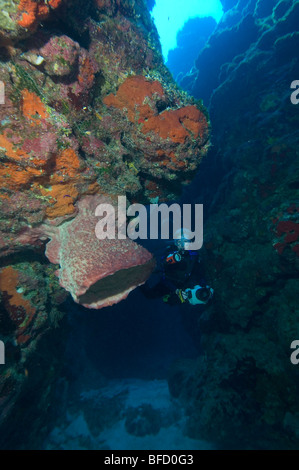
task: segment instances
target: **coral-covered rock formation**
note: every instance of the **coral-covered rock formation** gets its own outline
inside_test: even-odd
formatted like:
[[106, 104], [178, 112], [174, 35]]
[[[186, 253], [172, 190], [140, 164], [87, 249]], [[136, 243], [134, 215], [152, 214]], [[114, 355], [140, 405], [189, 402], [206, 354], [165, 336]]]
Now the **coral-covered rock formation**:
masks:
[[49, 17], [52, 11], [57, 9], [63, 0], [51, 0], [47, 1], [41, 0], [9, 0], [1, 2], [0, 25], [0, 44], [11, 44], [14, 40], [18, 40], [29, 35], [37, 29], [41, 22]]
[[298, 36], [296, 24], [299, 20], [299, 2], [261, 0], [255, 1], [223, 2], [230, 7], [197, 60], [198, 74], [192, 90], [196, 96], [203, 92], [210, 111], [214, 140], [207, 164], [203, 164], [197, 184], [197, 192], [201, 188], [197, 201], [204, 203], [207, 219], [204, 229], [204, 256], [209, 283], [215, 288], [215, 300], [199, 321], [204, 356], [197, 361], [178, 365], [170, 379], [171, 390], [186, 402], [190, 413], [190, 434], [212, 439], [217, 438], [220, 446], [258, 448], [298, 448], [298, 367], [291, 364], [291, 342], [299, 339], [298, 294], [298, 141], [299, 107], [291, 103], [291, 83], [298, 78]]
[[[5, 345], [5, 365], [1, 365], [0, 376], [0, 427], [1, 431], [0, 444], [1, 448], [14, 448], [26, 444], [27, 439], [44, 425], [44, 416], [47, 412], [53, 391], [52, 386], [63, 364], [59, 362], [59, 356], [63, 351], [64, 340], [63, 336], [64, 328], [62, 328], [64, 313], [62, 305], [67, 295], [66, 291], [59, 286], [54, 267], [36, 259], [29, 262], [27, 257], [20, 260], [14, 260], [14, 264], [0, 268], [0, 337]], [[34, 415], [31, 407], [34, 403], [35, 410]], [[24, 437], [24, 428], [28, 431]], [[32, 422], [35, 415], [36, 423]]]
[[[34, 352], [51, 331], [49, 316], [54, 316], [67, 290], [78, 303], [95, 308], [112, 304], [126, 297], [131, 290], [145, 281], [153, 267], [152, 255], [129, 240], [116, 241], [98, 240], [94, 232], [96, 220], [92, 201], [125, 195], [133, 202], [166, 200], [179, 194], [182, 186], [193, 177], [209, 145], [209, 120], [205, 108], [176, 87], [163, 63], [157, 32], [146, 7], [153, 8], [154, 1], [136, 0], [1, 0], [0, 19], [0, 103], [0, 242], [1, 270], [0, 276], [1, 306], [0, 337], [20, 354], [10, 360], [1, 377], [0, 402], [4, 417], [0, 419], [1, 426], [26, 387], [36, 386], [44, 377], [46, 389], [54, 375], [44, 373], [36, 380], [26, 361], [34, 361]], [[47, 255], [56, 266], [49, 265], [43, 254], [47, 243]], [[54, 276], [55, 269], [59, 273], [60, 288]]]
[[[2, 51], [6, 58], [0, 77], [5, 86], [5, 101], [0, 110], [1, 125], [0, 176], [1, 187], [0, 198], [1, 213], [0, 254], [7, 255], [41, 243], [37, 237], [24, 236], [29, 227], [37, 228], [45, 221], [76, 216], [76, 204], [84, 195], [102, 193], [113, 195], [126, 194], [135, 201], [165, 200], [179, 193], [180, 187], [194, 175], [202, 157], [207, 151], [209, 143], [209, 123], [205, 110], [176, 88], [163, 64], [156, 33], [143, 1], [124, 2], [112, 1], [86, 2], [84, 15], [78, 1], [42, 2], [31, 1], [17, 5], [13, 2], [4, 15], [16, 24], [14, 34], [3, 31], [10, 43], [4, 41]], [[26, 37], [18, 36], [20, 21]], [[38, 24], [46, 18], [48, 22], [38, 29]], [[14, 198], [14, 207], [9, 203]]]

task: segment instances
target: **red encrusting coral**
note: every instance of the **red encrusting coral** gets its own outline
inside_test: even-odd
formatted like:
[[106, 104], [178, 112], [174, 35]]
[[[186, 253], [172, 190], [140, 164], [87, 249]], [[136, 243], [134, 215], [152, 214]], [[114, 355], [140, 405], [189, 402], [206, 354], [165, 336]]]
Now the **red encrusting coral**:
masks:
[[289, 244], [298, 257], [299, 255], [299, 248], [298, 250], [299, 244], [293, 245], [294, 241], [295, 243], [299, 238], [299, 224], [291, 220], [285, 220], [283, 221], [279, 221], [276, 227], [276, 233], [277, 237], [282, 237], [282, 241], [275, 244], [274, 247], [279, 254], [283, 254], [284, 250]]
[[142, 125], [141, 131], [145, 134], [152, 132], [159, 135], [163, 139], [169, 139], [175, 143], [183, 144], [188, 137], [196, 139], [207, 140], [208, 136], [208, 124], [205, 116], [197, 107], [192, 105], [173, 110], [166, 110], [159, 114], [155, 104], [154, 98], [159, 97], [160, 100], [165, 100], [165, 93], [160, 82], [156, 81], [151, 81], [142, 76], [128, 77], [117, 91], [116, 95], [111, 94], [104, 98], [103, 102], [108, 106], [114, 107], [123, 110], [127, 111], [128, 119], [132, 122], [137, 122]]
[[18, 9], [21, 14], [18, 24], [22, 27], [30, 30], [34, 30], [37, 26], [39, 22], [47, 18], [49, 14], [51, 9], [55, 9], [60, 6], [62, 0], [50, 0], [47, 2], [44, 0], [20, 0], [19, 4]]
[[150, 132], [154, 132], [164, 139], [168, 138], [174, 142], [183, 144], [188, 136], [195, 139], [207, 137], [208, 129], [208, 125], [205, 116], [194, 106], [188, 106], [175, 110], [165, 111], [157, 116], [151, 116], [148, 120], [143, 123], [142, 132], [146, 134]]
[[125, 109], [128, 114], [128, 117], [131, 122], [135, 122], [136, 114], [137, 112], [139, 119], [147, 119], [156, 112], [150, 107], [150, 101], [156, 94], [161, 99], [165, 97], [162, 85], [157, 81], [151, 81], [142, 76], [134, 76], [126, 79], [120, 86], [116, 94], [116, 95], [111, 94], [104, 98], [103, 101], [107, 106], [111, 106], [122, 110]]
[[40, 98], [35, 93], [31, 92], [26, 89], [22, 90], [22, 112], [23, 116], [30, 120], [34, 126], [35, 125], [40, 124], [40, 119], [45, 119], [49, 116], [46, 110], [45, 106]]
[[92, 60], [86, 53], [80, 57], [79, 66], [78, 82], [79, 84], [80, 85], [86, 89], [90, 89], [93, 86], [95, 78], [95, 74], [97, 70], [96, 64]]
[[17, 331], [16, 334], [18, 338], [21, 335], [32, 321], [36, 313], [35, 309], [27, 299], [25, 299], [17, 289], [19, 282], [19, 272], [10, 266], [7, 266], [0, 271], [0, 289], [4, 301], [4, 305], [12, 323]]

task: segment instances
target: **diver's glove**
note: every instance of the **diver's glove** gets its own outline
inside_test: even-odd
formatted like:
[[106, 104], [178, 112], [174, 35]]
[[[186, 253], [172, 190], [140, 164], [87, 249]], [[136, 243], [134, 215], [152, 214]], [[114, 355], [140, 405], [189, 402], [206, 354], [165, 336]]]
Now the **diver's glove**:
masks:
[[178, 305], [182, 303], [182, 299], [180, 295], [180, 291], [178, 288], [177, 291], [174, 292], [163, 297], [163, 301], [169, 305], [172, 306]]
[[178, 289], [177, 288], [176, 293], [178, 297], [182, 304], [183, 303], [186, 301], [187, 297], [185, 294], [185, 292], [180, 289]]

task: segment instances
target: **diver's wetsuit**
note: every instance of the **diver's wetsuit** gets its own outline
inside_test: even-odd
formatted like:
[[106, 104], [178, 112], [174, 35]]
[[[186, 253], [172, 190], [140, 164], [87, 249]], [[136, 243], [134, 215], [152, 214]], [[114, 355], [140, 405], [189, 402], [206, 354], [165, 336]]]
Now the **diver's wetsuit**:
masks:
[[181, 303], [181, 301], [175, 292], [178, 289], [184, 289], [193, 284], [198, 284], [199, 281], [203, 285], [204, 285], [202, 268], [197, 251], [189, 251], [185, 250], [179, 252], [181, 256], [181, 261], [169, 265], [166, 261], [168, 255], [179, 251], [175, 245], [168, 247], [165, 257], [163, 258], [161, 270], [161, 278], [152, 288], [147, 284], [141, 287], [143, 294], [148, 298], [160, 298], [169, 295], [167, 302], [172, 305]]

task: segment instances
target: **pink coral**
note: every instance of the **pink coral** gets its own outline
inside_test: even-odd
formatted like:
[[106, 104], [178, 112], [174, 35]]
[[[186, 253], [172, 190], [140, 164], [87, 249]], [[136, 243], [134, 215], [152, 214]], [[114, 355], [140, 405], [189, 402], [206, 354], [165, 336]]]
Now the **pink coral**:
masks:
[[274, 247], [280, 255], [282, 254], [287, 245], [290, 245], [297, 257], [299, 255], [298, 244], [292, 244], [299, 239], [299, 224], [291, 220], [285, 220], [283, 221], [279, 221], [276, 228], [276, 232], [277, 236], [281, 238], [281, 241], [275, 244]]
[[46, 162], [56, 153], [57, 149], [57, 137], [55, 133], [53, 132], [44, 133], [44, 132], [39, 135], [36, 133], [37, 137], [31, 138], [25, 138], [22, 147], [22, 149], [25, 153], [30, 154], [35, 157], [38, 157], [41, 162]]
[[151, 273], [155, 264], [151, 254], [146, 250], [129, 239], [121, 240], [98, 240], [95, 234], [95, 229], [98, 219], [95, 215], [95, 210], [99, 203], [112, 202], [103, 196], [87, 196], [78, 203], [79, 214], [70, 221], [65, 222], [57, 227], [48, 228], [51, 239], [46, 248], [46, 255], [52, 263], [60, 264], [59, 275], [60, 285], [70, 292], [74, 300], [86, 307], [97, 309], [117, 303], [126, 298], [133, 289], [145, 282]]
[[44, 57], [45, 61], [45, 69], [49, 75], [60, 76], [64, 76], [68, 75], [73, 72], [77, 65], [80, 51], [80, 47], [78, 43], [74, 41], [65, 35], [51, 37], [49, 41], [40, 49], [39, 53]]

